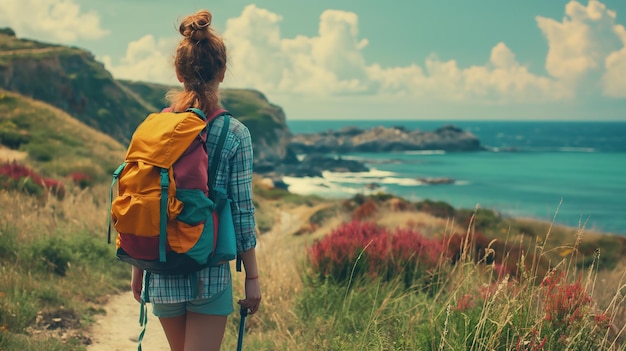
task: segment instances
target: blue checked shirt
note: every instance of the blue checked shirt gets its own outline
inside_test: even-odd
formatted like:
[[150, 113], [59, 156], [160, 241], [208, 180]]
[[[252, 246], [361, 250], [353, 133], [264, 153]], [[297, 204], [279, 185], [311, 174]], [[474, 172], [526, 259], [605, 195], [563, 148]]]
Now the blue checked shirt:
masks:
[[[256, 247], [254, 209], [252, 197], [253, 150], [249, 130], [239, 121], [231, 116], [229, 130], [225, 141], [217, 174], [216, 187], [228, 188], [231, 199], [238, 254]], [[224, 290], [231, 282], [230, 264], [226, 263], [215, 267], [208, 267], [198, 272], [187, 275], [171, 275], [149, 274], [148, 290], [149, 298], [152, 303], [176, 303], [208, 298]], [[213, 121], [207, 137], [207, 149], [209, 153], [209, 166], [214, 155], [218, 139], [224, 124], [224, 117], [218, 117]]]

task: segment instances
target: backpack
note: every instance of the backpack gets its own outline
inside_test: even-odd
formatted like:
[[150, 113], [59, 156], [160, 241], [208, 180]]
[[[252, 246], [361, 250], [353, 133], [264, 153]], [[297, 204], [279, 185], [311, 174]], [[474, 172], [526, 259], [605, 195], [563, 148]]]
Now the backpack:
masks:
[[[209, 120], [200, 109], [191, 108], [181, 113], [168, 112], [152, 113], [138, 126], [133, 135], [124, 162], [114, 171], [110, 194], [110, 209], [108, 242], [111, 243], [111, 224], [118, 233], [116, 240], [116, 255], [118, 259], [151, 273], [168, 274], [186, 274], [229, 261], [236, 257], [236, 246], [229, 201], [225, 189], [217, 189], [209, 186], [209, 180], [214, 182], [219, 160], [229, 126], [229, 113], [224, 110], [217, 111]], [[206, 139], [212, 120], [224, 115], [224, 124], [212, 162], [209, 168]], [[113, 198], [113, 187], [118, 182], [117, 196]]]

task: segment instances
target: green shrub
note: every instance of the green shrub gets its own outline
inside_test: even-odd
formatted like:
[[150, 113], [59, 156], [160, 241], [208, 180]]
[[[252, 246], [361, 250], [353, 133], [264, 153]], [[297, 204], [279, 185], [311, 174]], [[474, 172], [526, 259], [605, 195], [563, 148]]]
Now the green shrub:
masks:
[[111, 261], [116, 261], [112, 252], [112, 246], [107, 244], [104, 240], [89, 233], [78, 233], [67, 240], [66, 244], [71, 252], [73, 257], [78, 261], [85, 265], [94, 266], [105, 266], [110, 265]]
[[17, 243], [15, 230], [9, 228], [2, 226], [4, 227], [0, 227], [0, 257], [5, 260], [9, 260], [15, 257], [18, 249], [18, 245]]
[[27, 144], [23, 147], [28, 154], [30, 158], [36, 161], [42, 162], [46, 162], [50, 161], [54, 159], [58, 153], [56, 149], [53, 145], [48, 144], [34, 143], [35, 142]]
[[505, 225], [503, 218], [494, 210], [480, 208], [475, 210], [461, 209], [456, 211], [456, 216], [457, 220], [462, 227], [472, 227], [479, 231], [486, 232], [500, 232], [503, 227], [509, 227]]
[[609, 235], [604, 235], [594, 241], [582, 241], [579, 245], [578, 250], [579, 252], [577, 261], [577, 265], [582, 268], [588, 268], [594, 261], [603, 269], [614, 269], [620, 260], [623, 250], [626, 249], [626, 240], [620, 237]]
[[39, 184], [35, 183], [34, 178], [27, 177], [23, 177], [18, 179], [12, 178], [0, 173], [0, 188], [10, 190], [16, 190], [29, 195], [39, 196], [43, 195], [44, 191], [43, 187]]
[[[0, 327], [4, 327], [6, 330], [19, 333], [24, 332], [25, 328], [33, 323], [38, 312], [37, 303], [37, 299], [33, 291], [28, 291], [18, 286], [14, 286], [12, 291], [4, 292], [0, 292]], [[0, 332], [0, 336], [4, 333]]]
[[32, 257], [32, 262], [37, 263], [39, 267], [48, 272], [63, 276], [65, 275], [70, 263], [73, 259], [73, 254], [66, 239], [54, 236], [39, 240], [30, 247], [30, 257]]
[[455, 211], [454, 207], [447, 203], [443, 201], [434, 201], [426, 199], [415, 204], [416, 209], [422, 212], [428, 213], [436, 217], [443, 218], [450, 218], [455, 215]]
[[11, 121], [5, 121], [0, 124], [0, 144], [7, 146], [8, 148], [16, 150], [23, 144], [25, 144], [29, 142], [31, 138], [26, 130], [20, 130], [16, 124]]
[[327, 207], [316, 212], [309, 218], [309, 222], [311, 225], [318, 226], [322, 225], [326, 220], [332, 218], [337, 215], [337, 209], [334, 207]]

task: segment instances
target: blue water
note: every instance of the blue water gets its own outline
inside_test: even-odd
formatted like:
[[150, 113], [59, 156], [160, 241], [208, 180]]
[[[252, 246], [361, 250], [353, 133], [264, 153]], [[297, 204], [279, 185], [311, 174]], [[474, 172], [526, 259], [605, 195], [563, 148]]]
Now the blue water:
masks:
[[[340, 129], [346, 126], [368, 128], [379, 125], [394, 126], [430, 131], [447, 124], [454, 124], [476, 135], [484, 145], [496, 150], [515, 148], [518, 152], [482, 152], [448, 153], [440, 152], [358, 153], [341, 156], [363, 161], [372, 171], [365, 173], [339, 173], [325, 172], [323, 178], [285, 178], [290, 190], [299, 193], [313, 193], [333, 197], [349, 197], [358, 193], [369, 194], [366, 184], [378, 183], [381, 190], [415, 201], [426, 199], [445, 201], [457, 208], [489, 208], [513, 217], [529, 217], [571, 226], [626, 235], [626, 123], [614, 122], [551, 122], [423, 121], [287, 121], [292, 133], [306, 133]], [[429, 185], [419, 182], [416, 178], [429, 178], [444, 177], [456, 180], [453, 184]]]

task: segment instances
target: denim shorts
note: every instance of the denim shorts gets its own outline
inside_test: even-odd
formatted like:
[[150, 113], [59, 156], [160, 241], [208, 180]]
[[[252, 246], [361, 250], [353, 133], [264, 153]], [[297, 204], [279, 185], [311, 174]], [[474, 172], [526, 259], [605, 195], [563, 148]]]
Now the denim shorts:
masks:
[[178, 303], [156, 304], [153, 303], [153, 314], [160, 318], [166, 318], [177, 317], [185, 314], [189, 311], [196, 313], [202, 314], [223, 316], [227, 316], [234, 311], [233, 304], [232, 284], [229, 284], [226, 289], [214, 295], [207, 299], [199, 299]]

